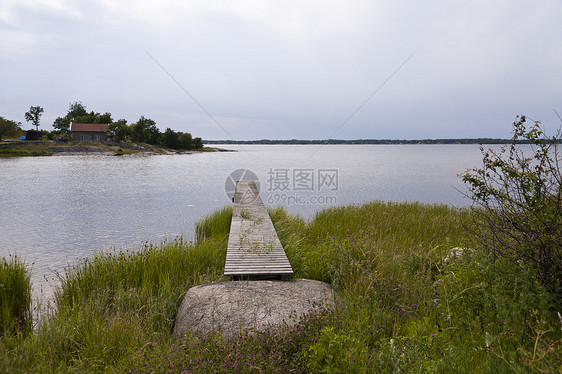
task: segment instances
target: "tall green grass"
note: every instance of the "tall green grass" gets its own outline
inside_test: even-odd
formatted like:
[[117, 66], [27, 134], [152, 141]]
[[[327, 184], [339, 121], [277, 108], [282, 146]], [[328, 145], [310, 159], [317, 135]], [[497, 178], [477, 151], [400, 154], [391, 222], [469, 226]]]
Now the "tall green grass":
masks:
[[[374, 202], [362, 205], [332, 208], [320, 212], [309, 222], [290, 216], [281, 208], [270, 212], [297, 277], [312, 278], [331, 282], [337, 292], [337, 313], [340, 317], [338, 324], [328, 325], [320, 332], [316, 343], [304, 349], [309, 369], [313, 371], [343, 372], [353, 363], [356, 372], [369, 372], [373, 367], [382, 372], [494, 372], [530, 371], [562, 372], [562, 321], [549, 307], [549, 296], [521, 264], [501, 262], [486, 255], [468, 234], [465, 225], [473, 224], [468, 210], [458, 210], [442, 205]], [[449, 256], [454, 247], [464, 248], [461, 255]]]
[[230, 205], [219, 210], [213, 214], [206, 217], [200, 221], [196, 223], [195, 228], [195, 242], [200, 243], [217, 235], [217, 233], [229, 233], [230, 229], [231, 220], [232, 214], [232, 208]]
[[10, 353], [4, 350], [5, 356], [0, 361], [0, 371], [14, 371], [14, 367], [25, 372], [102, 372], [123, 367], [146, 346], [167, 344], [172, 332], [176, 314], [184, 294], [189, 288], [199, 284], [220, 280], [222, 277], [229, 229], [229, 225], [215, 223], [230, 221], [231, 209], [224, 209], [196, 225], [205, 234], [205, 240], [199, 240], [195, 243], [185, 241], [182, 237], [156, 244], [146, 243], [140, 250], [100, 252], [66, 271], [59, 288], [55, 289], [55, 310], [39, 331]]
[[31, 291], [30, 272], [25, 263], [15, 256], [10, 256], [9, 260], [5, 258], [0, 258], [0, 337], [7, 335], [12, 336], [20, 333], [27, 334], [31, 329], [32, 324], [31, 307]]
[[[183, 294], [188, 288], [201, 283], [221, 280], [232, 210], [225, 209], [199, 222], [193, 244], [179, 239], [155, 245], [146, 244], [140, 251], [101, 253], [68, 271], [56, 296], [56, 311], [38, 332], [11, 346], [0, 342], [0, 371], [31, 372], [143, 372], [300, 373], [365, 373], [378, 372], [423, 373], [438, 372], [455, 373], [562, 372], [562, 321], [550, 307], [548, 293], [535, 281], [521, 264], [499, 261], [477, 246], [464, 226], [474, 223], [468, 210], [457, 210], [444, 205], [374, 202], [369, 204], [332, 208], [320, 212], [310, 221], [290, 215], [283, 209], [270, 210], [270, 214], [297, 277], [330, 281], [336, 293], [334, 310], [320, 310], [305, 317], [293, 327], [276, 332], [241, 332], [237, 339], [227, 342], [217, 335], [200, 338], [188, 336], [181, 343], [170, 339], [175, 315]], [[453, 255], [451, 250], [458, 247], [465, 248]]]
[[469, 213], [443, 205], [426, 205], [418, 203], [399, 203], [373, 202], [365, 204], [331, 208], [321, 211], [308, 223], [297, 217], [291, 217], [282, 209], [277, 209], [270, 212], [277, 231], [295, 271], [295, 276], [326, 281], [337, 287], [342, 284], [358, 284], [355, 279], [365, 274], [368, 278], [380, 276], [402, 279], [409, 276], [404, 270], [404, 265], [417, 272], [430, 270], [440, 258], [446, 255], [450, 248], [466, 245], [467, 237], [460, 221]]

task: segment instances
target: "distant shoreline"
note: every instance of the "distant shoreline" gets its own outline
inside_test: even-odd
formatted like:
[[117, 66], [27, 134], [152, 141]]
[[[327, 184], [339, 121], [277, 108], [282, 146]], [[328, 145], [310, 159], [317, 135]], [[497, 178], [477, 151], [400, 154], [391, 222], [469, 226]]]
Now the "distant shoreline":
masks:
[[[501, 145], [511, 143], [512, 139], [490, 138], [461, 138], [457, 139], [431, 139], [409, 140], [381, 139], [368, 139], [346, 140], [331, 139], [325, 140], [301, 140], [297, 139], [285, 140], [271, 140], [267, 139], [255, 140], [203, 140], [203, 144], [240, 145], [307, 145], [369, 145], [384, 145], [388, 144], [405, 145], [430, 144], [499, 144]], [[518, 144], [525, 144], [525, 142], [518, 142]]]

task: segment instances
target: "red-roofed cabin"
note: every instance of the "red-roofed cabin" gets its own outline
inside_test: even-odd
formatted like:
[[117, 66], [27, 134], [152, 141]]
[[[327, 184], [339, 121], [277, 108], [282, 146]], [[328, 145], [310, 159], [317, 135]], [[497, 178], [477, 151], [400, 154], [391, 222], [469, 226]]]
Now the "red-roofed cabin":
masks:
[[72, 137], [73, 141], [106, 141], [106, 136], [105, 132], [108, 128], [108, 124], [95, 124], [75, 123], [71, 123], [71, 129]]

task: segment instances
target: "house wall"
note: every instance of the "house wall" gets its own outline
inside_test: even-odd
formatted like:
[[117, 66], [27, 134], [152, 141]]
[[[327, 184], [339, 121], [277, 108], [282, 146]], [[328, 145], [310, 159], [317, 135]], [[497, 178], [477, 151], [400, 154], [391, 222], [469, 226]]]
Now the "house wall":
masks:
[[72, 132], [72, 137], [73, 141], [105, 141], [106, 139], [105, 132]]

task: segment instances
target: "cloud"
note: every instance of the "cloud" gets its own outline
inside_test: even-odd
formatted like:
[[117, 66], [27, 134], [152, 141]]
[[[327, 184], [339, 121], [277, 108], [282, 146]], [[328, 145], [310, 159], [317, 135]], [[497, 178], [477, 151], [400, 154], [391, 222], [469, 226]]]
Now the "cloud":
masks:
[[[188, 120], [206, 115], [146, 53], [147, 49], [202, 106], [242, 137], [322, 138], [331, 134], [415, 50], [417, 54], [336, 134], [341, 137], [472, 136], [504, 136], [514, 115], [526, 109], [543, 118], [559, 105], [562, 55], [558, 39], [562, 29], [557, 17], [562, 9], [561, 2], [479, 1], [463, 2], [398, 0], [393, 2], [383, 1], [182, 1], [176, 0], [148, 1], [8, 1], [0, 13], [0, 31], [10, 37], [0, 40], [0, 77], [12, 94], [0, 93], [0, 109], [5, 115], [20, 116], [32, 105], [47, 104], [45, 119], [63, 115], [70, 101], [81, 100], [90, 110], [114, 112], [114, 117], [135, 121], [141, 114], [155, 119], [160, 127], [187, 131], [200, 125]], [[223, 139], [227, 134], [211, 122], [199, 136]]]

